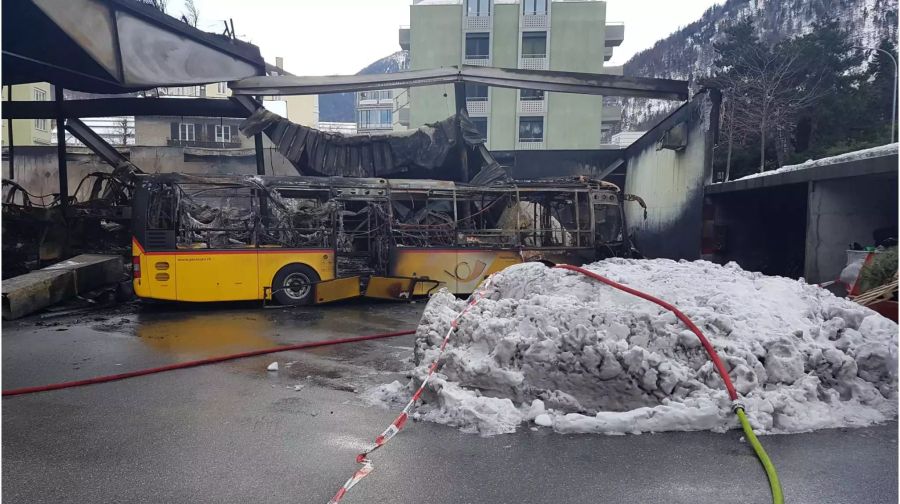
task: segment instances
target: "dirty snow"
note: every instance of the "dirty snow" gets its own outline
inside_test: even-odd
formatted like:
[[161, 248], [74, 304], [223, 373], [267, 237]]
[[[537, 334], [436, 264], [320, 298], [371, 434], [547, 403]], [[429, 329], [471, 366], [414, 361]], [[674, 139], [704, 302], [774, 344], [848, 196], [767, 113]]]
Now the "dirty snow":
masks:
[[787, 165], [777, 169], [748, 175], [734, 180], [744, 180], [795, 171], [808, 169], [823, 166], [884, 156], [898, 153], [898, 143], [894, 143], [851, 152], [839, 155], [813, 160], [808, 160], [801, 164], [791, 165]]
[[[511, 267], [496, 275], [484, 298], [463, 318], [414, 417], [486, 435], [513, 432], [525, 421], [563, 433], [633, 433], [684, 430], [724, 431], [738, 426], [723, 384], [696, 337], [670, 313], [657, 306], [569, 271], [528, 263]], [[897, 418], [897, 325], [870, 310], [805, 282], [744, 271], [734, 263], [722, 266], [703, 261], [637, 260], [612, 259], [592, 264], [588, 269], [672, 302], [695, 322], [718, 350], [744, 402], [752, 424], [760, 433], [785, 433], [846, 426], [864, 426]], [[452, 318], [465, 304], [444, 290], [431, 297], [417, 331], [414, 368], [409, 383], [392, 382], [366, 391], [368, 401], [393, 407], [402, 406], [426, 374]]]
[[279, 365], [277, 361], [270, 363], [267, 367], [267, 371], [278, 371], [279, 369]]

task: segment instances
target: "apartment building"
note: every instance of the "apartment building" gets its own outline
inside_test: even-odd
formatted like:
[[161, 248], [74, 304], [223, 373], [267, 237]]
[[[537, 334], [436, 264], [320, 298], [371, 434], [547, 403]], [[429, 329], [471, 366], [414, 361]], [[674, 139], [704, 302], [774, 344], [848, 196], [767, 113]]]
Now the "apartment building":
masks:
[[[15, 145], [50, 145], [54, 140], [52, 132], [55, 121], [48, 119], [20, 119], [10, 121], [2, 120], [2, 146], [9, 146], [9, 123], [12, 122], [12, 135]], [[49, 101], [55, 99], [50, 83], [42, 82], [40, 83], [24, 84], [2, 87], [2, 101]]]
[[[410, 50], [410, 68], [414, 70], [459, 65], [459, 64], [535, 70], [552, 70], [622, 75], [622, 68], [604, 65], [624, 38], [624, 25], [606, 23], [606, 2], [583, 0], [415, 0], [410, 9], [410, 27], [400, 29], [400, 46]], [[595, 149], [603, 145], [611, 123], [621, 120], [621, 109], [605, 97], [468, 85], [466, 95], [469, 115], [486, 139], [488, 148], [495, 150], [574, 149]], [[454, 112], [454, 94], [451, 86], [430, 86], [409, 89], [410, 124], [418, 125], [446, 118]]]
[[[206, 149], [254, 149], [254, 139], [246, 138], [239, 132], [240, 118], [201, 117], [144, 117], [136, 117], [134, 124], [134, 144], [142, 146], [157, 146], [184, 147]], [[264, 97], [263, 104], [265, 108], [296, 123], [314, 127], [318, 124], [318, 95], [313, 95]], [[172, 98], [200, 98], [227, 99], [231, 94], [226, 82], [220, 82], [204, 85], [163, 88], [157, 90], [160, 96]], [[269, 71], [270, 75], [284, 74], [282, 58], [277, 57], [275, 66]]]
[[390, 89], [386, 90], [375, 90], [356, 92], [356, 109], [357, 119], [356, 128], [358, 133], [375, 133], [409, 129], [409, 93], [407, 89]]

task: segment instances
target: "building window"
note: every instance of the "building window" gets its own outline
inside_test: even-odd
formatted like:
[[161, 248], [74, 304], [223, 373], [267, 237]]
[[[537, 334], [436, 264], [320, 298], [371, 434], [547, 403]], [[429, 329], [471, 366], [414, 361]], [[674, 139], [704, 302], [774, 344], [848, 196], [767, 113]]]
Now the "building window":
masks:
[[482, 139], [486, 142], [488, 135], [488, 118], [484, 117], [475, 117], [470, 119], [480, 134]]
[[466, 14], [468, 17], [487, 16], [491, 15], [491, 0], [466, 0]]
[[231, 143], [231, 125], [215, 125], [215, 142]]
[[[34, 119], [34, 128], [41, 131], [49, 131], [50, 128], [48, 119], [44, 118], [40, 119]], [[33, 93], [34, 101], [47, 101], [48, 99], [47, 93], [45, 89], [34, 88]]]
[[522, 32], [522, 58], [546, 58], [547, 36], [546, 32]]
[[542, 142], [544, 138], [544, 117], [520, 117], [519, 124], [519, 142]]
[[544, 99], [545, 93], [543, 90], [527, 89], [520, 89], [520, 101], [539, 101]]
[[547, 15], [547, 8], [548, 0], [522, 0], [523, 10], [523, 15]]
[[227, 94], [227, 83], [223, 82], [219, 82], [217, 85], [217, 90], [218, 94], [223, 94], [221, 95]]
[[465, 50], [465, 59], [488, 59], [490, 52], [490, 37], [488, 32], [473, 32], [471, 33], [466, 33]]
[[184, 141], [196, 141], [195, 124], [189, 123], [180, 123], [179, 128], [179, 140]]
[[358, 111], [358, 129], [384, 129], [392, 127], [392, 109], [364, 109]]
[[360, 100], [391, 100], [393, 97], [393, 90], [373, 90], [371, 91], [363, 91], [359, 93]]
[[488, 101], [488, 85], [466, 84], [466, 97], [467, 101]]

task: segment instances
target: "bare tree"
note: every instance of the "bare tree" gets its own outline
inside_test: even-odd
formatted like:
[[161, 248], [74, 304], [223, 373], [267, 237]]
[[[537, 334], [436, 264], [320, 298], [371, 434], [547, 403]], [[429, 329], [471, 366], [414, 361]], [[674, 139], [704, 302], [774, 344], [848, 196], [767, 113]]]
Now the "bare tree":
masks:
[[134, 127], [131, 125], [128, 117], [123, 116], [115, 118], [110, 129], [111, 136], [114, 141], [114, 145], [125, 146], [129, 145], [129, 140], [135, 136]]
[[184, 18], [187, 23], [191, 26], [196, 28], [198, 25], [200, 14], [194, 0], [185, 0], [185, 7]]
[[[770, 140], [774, 142], [778, 166], [782, 165], [786, 159], [790, 148], [789, 138], [800, 112], [815, 104], [824, 94], [819, 88], [819, 79], [809, 79], [810, 68], [801, 63], [796, 52], [777, 46], [772, 49], [760, 43], [744, 49], [728, 70], [714, 80], [725, 90], [731, 104], [728, 119], [729, 142], [733, 141], [733, 134], [745, 138], [753, 134], [759, 142], [759, 173], [765, 170], [765, 154]], [[731, 144], [729, 143], [729, 160], [725, 171], [729, 172]]]

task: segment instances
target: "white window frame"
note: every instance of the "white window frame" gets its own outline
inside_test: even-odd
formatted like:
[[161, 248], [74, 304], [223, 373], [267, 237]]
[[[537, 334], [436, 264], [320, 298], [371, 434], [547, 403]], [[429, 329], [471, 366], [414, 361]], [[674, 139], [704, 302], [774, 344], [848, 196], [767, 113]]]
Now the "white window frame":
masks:
[[[465, 15], [468, 17], [482, 17], [491, 16], [493, 0], [465, 0]], [[486, 9], [486, 13], [481, 10], [482, 4]], [[475, 8], [474, 10], [470, 8], [474, 4]]]
[[[230, 125], [215, 125], [215, 131], [214, 129], [215, 137], [215, 141], [223, 143], [230, 143], [232, 138]], [[227, 138], [226, 135], [226, 131], [227, 133]]]
[[[33, 93], [34, 101], [48, 101], [48, 94], [46, 90], [39, 88], [33, 88]], [[41, 131], [49, 131], [49, 120], [45, 118], [41, 118], [39, 119], [34, 119], [34, 128]]]
[[[549, 0], [522, 0], [523, 15], [529, 16], [530, 15], [547, 15], [549, 11]], [[542, 3], [543, 11], [539, 10], [539, 7]]]
[[[546, 118], [542, 116], [519, 116], [519, 122], [517, 132], [518, 141], [523, 143], [542, 142], [545, 140], [546, 134]], [[540, 119], [541, 123], [541, 138], [522, 138], [521, 133], [521, 124], [523, 120], [527, 121], [531, 121]]]
[[196, 141], [196, 125], [192, 123], [179, 123], [179, 141]]

